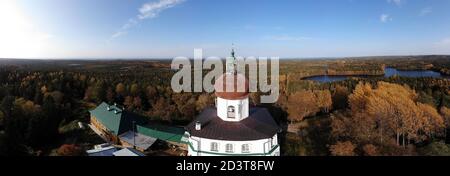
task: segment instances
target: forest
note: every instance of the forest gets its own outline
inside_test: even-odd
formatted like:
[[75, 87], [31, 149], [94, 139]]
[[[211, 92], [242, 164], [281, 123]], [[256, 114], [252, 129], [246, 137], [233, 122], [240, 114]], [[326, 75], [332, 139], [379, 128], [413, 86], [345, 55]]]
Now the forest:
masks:
[[[280, 59], [280, 97], [275, 104], [261, 104], [258, 99], [260, 93], [250, 93], [251, 106], [265, 106], [283, 129], [281, 140], [282, 155], [301, 156], [315, 155], [358, 156], [403, 155], [450, 155], [450, 141], [447, 135], [450, 124], [450, 79], [443, 78], [420, 77], [416, 78], [395, 76], [389, 77], [379, 77], [387, 66], [403, 70], [433, 70], [449, 76], [450, 64], [450, 56], [387, 56], [377, 57], [302, 60], [302, 59]], [[171, 76], [176, 72], [170, 69], [170, 60], [0, 60], [0, 155], [26, 155], [39, 156], [84, 155], [83, 151], [99, 143], [99, 139], [87, 129], [77, 127], [78, 122], [90, 123], [88, 111], [102, 102], [117, 103], [126, 109], [140, 114], [155, 122], [183, 126], [192, 121], [198, 113], [206, 107], [214, 105], [214, 94], [206, 93], [174, 93], [170, 86]], [[303, 79], [307, 76], [324, 75], [366, 75], [371, 76], [366, 78], [352, 78], [337, 82], [321, 83]]]

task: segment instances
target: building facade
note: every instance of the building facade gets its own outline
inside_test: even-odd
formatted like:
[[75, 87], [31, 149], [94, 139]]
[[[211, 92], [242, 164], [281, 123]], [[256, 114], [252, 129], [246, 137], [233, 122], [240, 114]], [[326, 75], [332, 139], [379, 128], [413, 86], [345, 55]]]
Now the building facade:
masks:
[[280, 128], [266, 109], [257, 107], [250, 107], [249, 103], [248, 82], [244, 75], [236, 72], [236, 61], [233, 50], [230, 57], [226, 62], [226, 72], [215, 81], [216, 106], [208, 108], [202, 111], [196, 119], [185, 128], [189, 134], [188, 149], [188, 155], [193, 156], [232, 156], [236, 155], [263, 156], [280, 156], [280, 148], [278, 142], [278, 135]]

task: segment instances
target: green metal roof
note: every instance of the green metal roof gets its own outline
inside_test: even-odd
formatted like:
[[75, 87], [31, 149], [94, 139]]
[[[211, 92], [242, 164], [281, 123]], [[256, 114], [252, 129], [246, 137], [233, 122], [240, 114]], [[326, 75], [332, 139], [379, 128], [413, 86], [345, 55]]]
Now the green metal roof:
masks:
[[[115, 106], [111, 106], [104, 102], [101, 103], [101, 104], [94, 109], [90, 111], [91, 115], [91, 116], [95, 116], [96, 119], [100, 122], [112, 133], [118, 135], [119, 133], [120, 122], [122, 117], [122, 110], [119, 108]], [[109, 112], [108, 110], [108, 105], [110, 108]], [[118, 112], [116, 114], [115, 110], [116, 111]]]
[[110, 105], [104, 102], [103, 102], [94, 109], [90, 111], [91, 115], [96, 117], [96, 119], [106, 127], [109, 131], [117, 136], [128, 131], [133, 131], [133, 122], [135, 122], [136, 128], [136, 132], [146, 136], [156, 138], [161, 140], [174, 142], [181, 143], [188, 143], [188, 135], [185, 131], [184, 128], [178, 127], [167, 126], [158, 124], [147, 124], [147, 120], [143, 117], [128, 111], [124, 111], [120, 108], [114, 105]]
[[162, 140], [180, 143], [187, 143], [188, 141], [188, 137], [184, 129], [185, 128], [167, 126], [156, 124], [148, 124], [144, 126], [140, 125], [137, 125], [137, 132], [144, 135]]
[[118, 135], [131, 130], [133, 129], [133, 121], [137, 124], [135, 125], [141, 124], [145, 124], [146, 120], [143, 118], [135, 114], [130, 112], [124, 111], [120, 108], [114, 105], [110, 105], [104, 102], [101, 103], [101, 104], [94, 109], [90, 111], [91, 115], [95, 116], [97, 120], [103, 124], [110, 132], [116, 135]]

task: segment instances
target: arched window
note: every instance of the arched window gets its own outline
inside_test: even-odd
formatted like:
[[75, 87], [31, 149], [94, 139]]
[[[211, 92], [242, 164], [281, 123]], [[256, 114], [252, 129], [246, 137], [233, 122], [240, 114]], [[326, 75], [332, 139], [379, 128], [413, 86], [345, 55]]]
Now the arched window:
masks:
[[218, 149], [218, 144], [215, 142], [211, 142], [211, 151], [216, 151], [217, 153]]
[[227, 111], [228, 116], [226, 117], [231, 118], [235, 118], [235, 107], [233, 106], [228, 106]]
[[233, 144], [226, 144], [226, 152], [229, 153], [233, 153]]
[[242, 147], [242, 153], [250, 153], [249, 146], [249, 144], [243, 144]]

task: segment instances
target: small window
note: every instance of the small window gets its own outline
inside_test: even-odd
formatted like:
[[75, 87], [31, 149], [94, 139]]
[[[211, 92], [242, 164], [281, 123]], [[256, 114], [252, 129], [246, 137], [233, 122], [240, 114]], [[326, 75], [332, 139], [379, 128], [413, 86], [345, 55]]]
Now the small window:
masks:
[[228, 112], [230, 112], [234, 113], [235, 112], [235, 108], [233, 106], [229, 106], [228, 108]]
[[228, 106], [227, 110], [228, 112], [228, 118], [235, 118], [235, 110], [234, 106]]
[[231, 144], [226, 144], [226, 152], [229, 153], [233, 153], [233, 145]]
[[243, 144], [242, 147], [242, 153], [250, 153], [249, 146], [249, 144]]
[[211, 145], [211, 151], [216, 151], [217, 153], [218, 149], [218, 144], [216, 142], [212, 142]]

